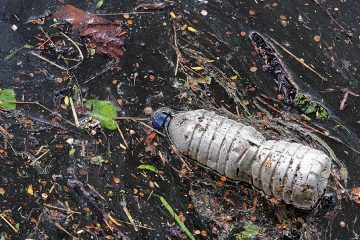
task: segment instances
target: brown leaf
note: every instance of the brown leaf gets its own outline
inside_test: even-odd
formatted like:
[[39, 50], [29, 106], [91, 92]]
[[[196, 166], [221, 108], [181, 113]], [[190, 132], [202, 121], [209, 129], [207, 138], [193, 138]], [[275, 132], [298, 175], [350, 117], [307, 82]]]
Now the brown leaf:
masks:
[[352, 200], [356, 203], [360, 204], [360, 187], [356, 187], [352, 189], [351, 193], [353, 196], [352, 195]]
[[287, 19], [288, 18], [284, 15], [280, 15], [280, 20], [282, 21], [286, 21]]
[[121, 28], [121, 25], [118, 20], [116, 22], [112, 22], [103, 18], [99, 17], [94, 14], [88, 13], [71, 5], [66, 5], [59, 9], [53, 14], [54, 18], [57, 18], [58, 20], [67, 22], [71, 24], [74, 30], [79, 30], [80, 36], [86, 38], [87, 42], [87, 47], [96, 49], [96, 53], [100, 54], [105, 55], [110, 58], [119, 58], [123, 56], [123, 47], [126, 32]]
[[253, 66], [250, 68], [250, 72], [256, 73], [255, 72], [257, 71], [257, 67]]
[[320, 35], [315, 35], [313, 39], [315, 40], [313, 41], [319, 42], [321, 38]]
[[254, 10], [249, 10], [249, 14], [250, 16], [254, 16], [256, 14]]

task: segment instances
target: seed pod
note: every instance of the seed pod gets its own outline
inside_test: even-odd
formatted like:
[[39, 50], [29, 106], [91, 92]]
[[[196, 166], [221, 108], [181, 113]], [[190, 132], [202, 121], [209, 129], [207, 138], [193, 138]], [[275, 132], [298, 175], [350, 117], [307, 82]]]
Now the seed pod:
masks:
[[[170, 113], [163, 110], [155, 112], [153, 116], [153, 125], [165, 127], [172, 142], [181, 153], [231, 179], [243, 181], [253, 185], [268, 195], [301, 209], [309, 210], [316, 206], [319, 200], [323, 196], [330, 175], [331, 161], [325, 153], [301, 144], [282, 141], [266, 140], [260, 133], [253, 128], [206, 110], [200, 110], [181, 112], [169, 118]], [[155, 121], [160, 119], [165, 120], [161, 123]]]

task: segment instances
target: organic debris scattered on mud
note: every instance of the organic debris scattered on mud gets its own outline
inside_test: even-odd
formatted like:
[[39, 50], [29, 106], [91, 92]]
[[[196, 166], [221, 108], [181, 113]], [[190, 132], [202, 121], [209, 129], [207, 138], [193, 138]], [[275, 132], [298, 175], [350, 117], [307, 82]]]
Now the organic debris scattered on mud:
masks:
[[85, 12], [71, 5], [66, 5], [56, 11], [52, 16], [61, 22], [67, 22], [71, 24], [74, 30], [78, 31], [81, 37], [85, 38], [85, 42], [88, 49], [94, 49], [96, 53], [104, 55], [110, 58], [117, 59], [123, 56], [124, 52], [123, 47], [126, 33], [123, 29], [120, 21], [113, 21], [113, 22], [97, 16], [97, 15]]

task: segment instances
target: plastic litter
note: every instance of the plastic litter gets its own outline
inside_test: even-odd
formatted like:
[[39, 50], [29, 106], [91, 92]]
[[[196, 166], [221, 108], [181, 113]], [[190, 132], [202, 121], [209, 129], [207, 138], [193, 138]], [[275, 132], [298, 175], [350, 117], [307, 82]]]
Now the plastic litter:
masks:
[[254, 128], [219, 115], [214, 112], [201, 109], [199, 110], [181, 112], [174, 114], [169, 108], [161, 108], [154, 113], [152, 117], [153, 127], [159, 130], [165, 130], [173, 144], [177, 147], [180, 153], [232, 179], [249, 183], [261, 190], [267, 195], [304, 210], [309, 210], [315, 207], [324, 194], [328, 183], [331, 169], [331, 159], [322, 151], [298, 143], [283, 141], [267, 140]]

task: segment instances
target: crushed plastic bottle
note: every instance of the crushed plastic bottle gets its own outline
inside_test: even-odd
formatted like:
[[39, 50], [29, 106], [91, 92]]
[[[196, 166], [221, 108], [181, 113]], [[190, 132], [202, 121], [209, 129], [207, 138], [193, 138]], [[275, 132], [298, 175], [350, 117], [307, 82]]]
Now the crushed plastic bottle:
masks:
[[180, 153], [232, 179], [249, 183], [261, 190], [267, 195], [304, 210], [310, 210], [315, 207], [324, 194], [327, 186], [331, 168], [331, 159], [322, 151], [297, 143], [282, 141], [267, 140], [254, 128], [219, 115], [214, 112], [201, 109], [199, 110], [181, 112], [174, 114], [169, 108], [161, 108], [152, 115], [152, 123], [154, 128], [167, 131], [169, 137]]

